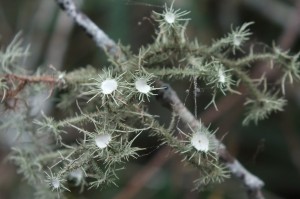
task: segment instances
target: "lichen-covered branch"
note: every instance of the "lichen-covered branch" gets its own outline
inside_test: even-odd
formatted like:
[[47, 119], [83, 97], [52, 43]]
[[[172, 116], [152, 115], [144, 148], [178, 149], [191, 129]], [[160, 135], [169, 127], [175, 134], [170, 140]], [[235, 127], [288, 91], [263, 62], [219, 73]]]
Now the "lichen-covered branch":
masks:
[[63, 11], [64, 10], [70, 17], [72, 17], [77, 25], [84, 29], [87, 34], [91, 37], [97, 46], [98, 47], [102, 49], [109, 54], [117, 58], [121, 56], [121, 51], [120, 49], [113, 40], [108, 37], [103, 30], [102, 30], [91, 20], [83, 13], [79, 11], [76, 7], [76, 6], [72, 0], [56, 0], [59, 5]]
[[[214, 138], [217, 142], [219, 144], [219, 148], [218, 152], [220, 158], [228, 168], [232, 174], [234, 176], [241, 180], [249, 192], [250, 196], [259, 199], [263, 198], [261, 191], [262, 187], [264, 186], [264, 182], [256, 176], [251, 173], [243, 167], [238, 160], [231, 156], [229, 152], [226, 150], [226, 146], [218, 140]], [[194, 129], [196, 129], [202, 126], [201, 121], [197, 120], [194, 116], [184, 105], [181, 101], [176, 93], [171, 87], [171, 86], [160, 81], [157, 81], [158, 86], [165, 88], [158, 91], [158, 97], [164, 105], [171, 109], [181, 118], [184, 123], [188, 125]]]
[[[212, 96], [209, 105], [214, 104], [218, 94], [234, 93], [239, 84], [244, 84], [248, 91], [243, 91], [248, 97], [245, 103], [248, 109], [244, 124], [266, 118], [271, 113], [275, 111], [281, 111], [286, 102], [284, 98], [278, 95], [280, 89], [274, 91], [269, 88], [265, 79], [252, 79], [249, 75], [249, 66], [257, 61], [269, 60], [284, 73], [280, 80], [283, 89], [286, 81], [300, 78], [300, 64], [298, 60], [299, 54], [292, 56], [276, 47], [271, 52], [253, 53], [253, 48], [249, 48], [250, 53], [239, 58], [237, 52], [243, 51], [244, 45], [250, 38], [251, 33], [248, 28], [253, 22], [247, 23], [233, 30], [224, 37], [215, 41], [209, 46], [202, 45], [196, 41], [190, 42], [185, 35], [189, 12], [173, 8], [173, 3], [160, 13], [153, 12], [152, 19], [158, 23], [155, 42], [140, 48], [137, 54], [132, 53], [129, 48], [121, 47], [111, 39], [91, 20], [77, 9], [72, 0], [55, 0], [58, 4], [75, 22], [79, 26], [85, 30], [99, 48], [106, 52], [111, 65], [100, 71], [90, 66], [67, 73], [58, 72], [52, 76], [37, 76], [15, 75], [10, 68], [14, 69], [14, 61], [2, 68], [5, 73], [0, 78], [0, 91], [6, 96], [10, 95], [14, 97], [29, 84], [33, 86], [40, 83], [48, 84], [63, 89], [58, 95], [59, 102], [58, 108], [73, 111], [64, 119], [56, 122], [54, 118], [45, 116], [39, 121], [35, 120], [31, 125], [31, 131], [32, 137], [44, 135], [54, 136], [56, 143], [51, 145], [51, 149], [39, 150], [30, 150], [13, 154], [16, 163], [21, 169], [27, 179], [42, 179], [47, 178], [49, 188], [63, 194], [64, 190], [68, 190], [66, 181], [75, 171], [82, 174], [77, 184], [82, 186], [97, 187], [103, 184], [114, 184], [117, 177], [116, 170], [123, 168], [123, 164], [131, 158], [136, 158], [140, 149], [131, 145], [134, 141], [143, 131], [147, 130], [182, 156], [184, 161], [196, 167], [200, 176], [195, 180], [196, 189], [200, 190], [211, 183], [220, 182], [228, 176], [228, 170], [234, 176], [241, 180], [251, 198], [260, 199], [264, 198], [261, 192], [264, 182], [244, 168], [227, 150], [225, 145], [215, 137], [215, 133], [207, 127], [193, 115], [181, 101], [174, 90], [169, 85], [158, 80], [164, 77], [172, 79], [189, 79], [194, 86], [195, 93], [198, 88], [198, 82], [205, 85]], [[157, 93], [163, 104], [173, 111], [172, 120], [168, 128], [160, 125], [155, 116], [148, 113], [144, 106], [145, 99], [149, 100]], [[82, 134], [82, 138], [72, 145], [65, 144], [61, 134], [70, 134], [70, 130], [75, 130]], [[177, 115], [189, 127], [183, 130], [177, 128], [178, 136], [174, 132]], [[51, 167], [46, 173], [35, 171], [39, 168]], [[28, 89], [24, 94], [24, 98], [28, 98], [33, 90]], [[38, 157], [37, 168], [31, 163], [34, 157]], [[86, 177], [94, 179], [88, 186], [85, 181]], [[71, 108], [76, 102], [77, 112]], [[2, 97], [5, 103], [11, 99]], [[26, 173], [28, 168], [35, 172]], [[93, 128], [86, 128], [87, 124]], [[48, 158], [55, 156], [53, 160]]]
[[[119, 50], [117, 46], [107, 35], [82, 13], [76, 10], [74, 3], [70, 0], [56, 0], [64, 11], [66, 11], [75, 21], [80, 27], [84, 28], [89, 35], [91, 35], [92, 39], [95, 41], [97, 46], [103, 49], [108, 51], [110, 54], [119, 56]], [[220, 157], [231, 171], [233, 175], [237, 177], [242, 180], [244, 184], [251, 193], [259, 193], [264, 183], [260, 179], [253, 175], [249, 172], [236, 160], [227, 152], [226, 147], [222, 143], [218, 141], [219, 145], [220, 145], [219, 152]], [[172, 108], [179, 116], [183, 121], [194, 129], [200, 128], [201, 124], [188, 110], [180, 100], [174, 90], [169, 86], [167, 86], [167, 89], [159, 90], [159, 91], [164, 103], [172, 106]], [[158, 81], [159, 86], [156, 87], [165, 87], [166, 85]], [[248, 62], [248, 60], [245, 61]]]

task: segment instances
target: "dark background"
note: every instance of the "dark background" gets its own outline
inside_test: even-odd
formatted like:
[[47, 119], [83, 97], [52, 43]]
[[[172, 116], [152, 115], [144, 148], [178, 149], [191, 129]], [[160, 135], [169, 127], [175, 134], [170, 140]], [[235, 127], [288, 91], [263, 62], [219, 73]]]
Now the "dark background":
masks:
[[[242, 107], [243, 101], [236, 96], [221, 96], [217, 99], [219, 110], [218, 112], [211, 108], [204, 110], [210, 96], [209, 90], [204, 86], [200, 84], [200, 94], [197, 100], [197, 114], [207, 124], [211, 124], [213, 129], [218, 128], [217, 137], [222, 138], [231, 153], [238, 158], [247, 169], [264, 180], [266, 184], [264, 190], [266, 198], [275, 199], [279, 198], [300, 199], [300, 95], [298, 81], [292, 86], [287, 84], [287, 92], [286, 96], [289, 102], [284, 112], [272, 114], [269, 119], [261, 122], [257, 125], [242, 126], [241, 122], [244, 114]], [[38, 67], [48, 67], [50, 64], [62, 71], [69, 71], [88, 65], [99, 67], [107, 65], [104, 53], [98, 49], [82, 30], [72, 24], [72, 20], [59, 10], [54, 0], [0, 0], [0, 23], [1, 47], [6, 46], [18, 32], [22, 31], [24, 43], [31, 45], [31, 54], [24, 65], [30, 70], [34, 70]], [[300, 19], [300, 1], [294, 0], [176, 0], [174, 7], [192, 11], [188, 16], [191, 20], [187, 30], [187, 34], [191, 40], [196, 37], [204, 45], [209, 45], [213, 39], [220, 38], [233, 28], [251, 20], [256, 23], [250, 27], [253, 33], [250, 43], [257, 44], [259, 51], [260, 41], [271, 47], [273, 42], [285, 49], [290, 49], [291, 53], [296, 53], [300, 51], [299, 35]], [[193, 179], [196, 174], [195, 170], [182, 164], [180, 156], [163, 147], [157, 149], [158, 142], [145, 136], [141, 136], [136, 144], [143, 147], [149, 147], [149, 151], [139, 159], [131, 162], [120, 174], [119, 187], [110, 187], [81, 193], [79, 198], [113, 198], [117, 199], [134, 198], [191, 199], [195, 198], [212, 199], [241, 199], [246, 198], [242, 185], [235, 180], [229, 180], [202, 193], [191, 192]], [[81, 9], [115, 41], [120, 41], [126, 45], [131, 45], [133, 51], [137, 53], [139, 47], [153, 41], [154, 31], [154, 25], [149, 18], [152, 10], [161, 11], [165, 2], [157, 0], [118, 0], [87, 0], [79, 2]], [[27, 186], [16, 173], [15, 168], [7, 164], [0, 164], [0, 199], [17, 198], [31, 198], [31, 188]], [[191, 94], [187, 96], [190, 83], [186, 81], [170, 82], [190, 109], [194, 110], [194, 100]], [[154, 113], [161, 115], [161, 121], [167, 121], [169, 116], [168, 110], [162, 108], [154, 99], [150, 106]], [[3, 161], [10, 149], [5, 144], [5, 135], [0, 144], [0, 159]], [[132, 196], [130, 195], [136, 186], [134, 183], [142, 186]], [[141, 178], [149, 175], [149, 180], [142, 182]], [[262, 65], [258, 64], [256, 68]]]

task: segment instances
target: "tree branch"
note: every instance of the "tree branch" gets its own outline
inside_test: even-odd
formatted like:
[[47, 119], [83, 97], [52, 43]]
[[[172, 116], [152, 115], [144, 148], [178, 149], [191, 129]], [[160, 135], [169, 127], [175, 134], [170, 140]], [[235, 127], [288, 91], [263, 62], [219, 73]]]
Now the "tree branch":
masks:
[[122, 56], [122, 53], [120, 49], [113, 40], [108, 37], [103, 30], [102, 30], [91, 20], [83, 13], [78, 10], [77, 9], [73, 1], [71, 0], [56, 0], [62, 10], [66, 12], [75, 22], [78, 26], [84, 29], [87, 34], [91, 37], [97, 46], [106, 52], [110, 55], [115, 56], [113, 57], [118, 58]]
[[275, 23], [283, 27], [287, 26], [287, 21], [289, 20], [290, 16], [292, 16], [296, 9], [292, 7], [281, 1], [273, 0], [242, 0], [241, 2], [245, 4], [247, 6], [257, 11], [265, 17]]
[[[264, 198], [261, 192], [261, 188], [264, 186], [264, 182], [244, 168], [240, 163], [240, 162], [233, 157], [231, 155], [227, 150], [225, 145], [215, 138], [214, 138], [219, 145], [219, 149], [218, 151], [220, 159], [221, 159], [231, 172], [233, 176], [234, 176], [241, 180], [245, 186], [249, 194], [250, 198], [260, 199]], [[156, 86], [165, 89], [158, 90], [158, 98], [168, 109], [172, 108], [175, 113], [179, 115], [179, 116], [183, 121], [185, 123], [195, 130], [201, 126], [202, 126], [201, 122], [197, 120], [194, 116], [185, 106], [181, 101], [175, 91], [171, 87], [171, 86], [160, 81], [156, 81]]]
[[59, 82], [60, 80], [54, 77], [49, 75], [37, 76], [30, 76], [20, 75], [12, 74], [8, 74], [6, 75], [5, 75], [4, 79], [10, 80], [14, 80], [23, 81], [30, 83], [47, 83], [54, 84]]
[[[7, 74], [3, 76], [0, 76], [0, 79], [3, 81], [10, 82], [8, 81], [13, 82], [15, 81], [18, 82], [18, 83], [15, 89], [7, 89], [7, 91], [2, 93], [0, 93], [0, 98], [2, 98], [1, 102], [2, 101], [5, 99], [11, 98], [15, 98], [19, 92], [20, 92], [24, 89], [27, 84], [38, 84], [40, 83], [49, 84], [52, 86], [54, 86], [56, 84], [60, 85], [64, 84], [64, 80], [62, 79], [56, 78], [52, 76], [48, 75], [40, 76], [30, 76], [11, 74]], [[52, 92], [53, 91], [49, 92], [52, 93]]]
[[[98, 47], [104, 50], [114, 57], [119, 57], [123, 55], [116, 43], [109, 38], [102, 30], [85, 15], [76, 9], [75, 5], [72, 0], [56, 0], [57, 2], [64, 11], [75, 20], [76, 24], [83, 28], [91, 37], [95, 42]], [[249, 192], [249, 196], [253, 198], [260, 199], [264, 198], [261, 192], [264, 182], [254, 175], [248, 171], [233, 157], [230, 154], [226, 149], [225, 145], [218, 141], [220, 147], [218, 152], [220, 158], [227, 166], [233, 175], [241, 180]], [[185, 123], [190, 125], [191, 127], [195, 129], [201, 125], [200, 121], [197, 120], [194, 116], [184, 105], [178, 97], [175, 91], [168, 85], [160, 81], [157, 81], [158, 87], [162, 87], [166, 88], [158, 91], [159, 93], [158, 97], [161, 97], [162, 103], [168, 107], [173, 109], [180, 117]]]

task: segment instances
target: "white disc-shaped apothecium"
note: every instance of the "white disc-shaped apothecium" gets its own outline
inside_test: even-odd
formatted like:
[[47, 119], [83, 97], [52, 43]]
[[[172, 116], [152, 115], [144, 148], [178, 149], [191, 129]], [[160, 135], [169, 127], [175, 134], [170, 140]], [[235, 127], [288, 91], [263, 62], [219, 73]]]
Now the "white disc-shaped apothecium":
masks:
[[233, 41], [234, 46], [239, 47], [241, 45], [242, 41], [240, 37], [235, 35], [234, 34]]
[[135, 83], [135, 88], [141, 93], [146, 94], [150, 92], [151, 90], [151, 86], [147, 84], [147, 79], [143, 78], [140, 78], [136, 80]]
[[219, 82], [221, 83], [225, 83], [225, 75], [223, 69], [219, 69], [218, 74], [219, 78]]
[[169, 12], [165, 13], [165, 14], [164, 18], [167, 23], [172, 24], [174, 23], [176, 19], [176, 15], [172, 12]]
[[95, 142], [97, 146], [101, 149], [103, 149], [107, 147], [111, 140], [111, 135], [109, 134], [100, 134], [102, 135], [97, 135], [95, 138]]
[[118, 86], [118, 82], [114, 79], [108, 79], [104, 80], [101, 84], [101, 87], [102, 93], [107, 95], [108, 94], [112, 94], [116, 89], [117, 91]]
[[191, 144], [196, 150], [206, 152], [209, 150], [209, 140], [206, 134], [200, 132], [197, 132], [193, 133], [193, 134], [191, 138]]
[[55, 178], [54, 177], [51, 181], [51, 184], [54, 189], [59, 189], [60, 187], [60, 183], [59, 179]]

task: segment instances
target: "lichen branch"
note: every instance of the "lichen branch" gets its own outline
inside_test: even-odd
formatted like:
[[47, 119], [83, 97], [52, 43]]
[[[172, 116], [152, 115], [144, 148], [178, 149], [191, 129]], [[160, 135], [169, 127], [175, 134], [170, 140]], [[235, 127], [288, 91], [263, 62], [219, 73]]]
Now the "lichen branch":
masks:
[[[263, 197], [261, 191], [262, 187], [264, 186], [264, 182], [260, 179], [251, 173], [247, 170], [233, 157], [231, 155], [227, 150], [225, 145], [215, 138], [214, 139], [218, 142], [219, 146], [218, 154], [220, 158], [228, 168], [232, 174], [234, 176], [241, 180], [245, 186], [249, 193], [249, 196], [253, 197], [253, 196], [257, 199], [262, 199]], [[179, 98], [175, 91], [171, 87], [171, 86], [160, 81], [156, 81], [157, 86], [166, 88], [158, 91], [158, 98], [160, 99], [164, 106], [170, 108], [182, 119], [184, 123], [188, 125], [194, 129], [196, 129], [203, 125], [200, 121], [195, 118], [191, 112], [187, 109]]]

